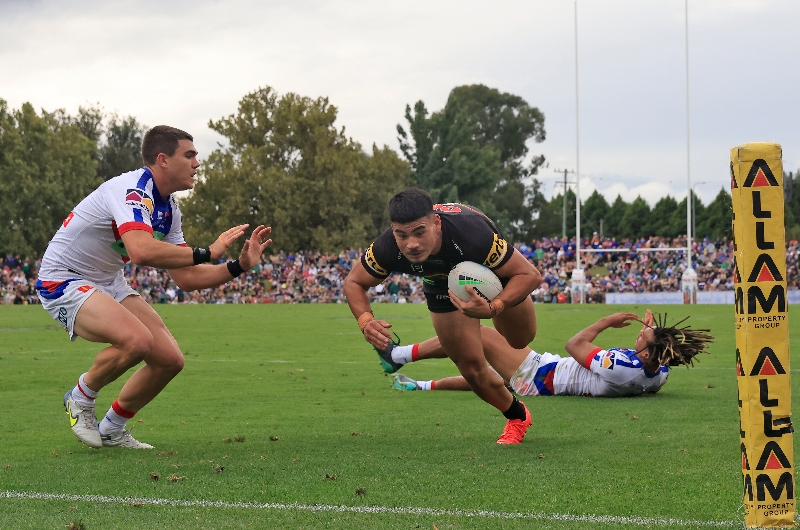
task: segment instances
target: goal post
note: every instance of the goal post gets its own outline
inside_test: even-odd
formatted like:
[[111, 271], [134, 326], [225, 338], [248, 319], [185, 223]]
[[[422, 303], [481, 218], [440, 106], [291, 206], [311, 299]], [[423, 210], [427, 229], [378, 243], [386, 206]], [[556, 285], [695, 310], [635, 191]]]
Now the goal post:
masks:
[[734, 256], [733, 267], [735, 299], [735, 316], [736, 366], [740, 420], [740, 440], [745, 522], [746, 527], [795, 527], [793, 432], [791, 417], [791, 397], [784, 213], [783, 173], [781, 145], [772, 143], [749, 143], [732, 148], [730, 154], [730, 173], [733, 217], [732, 226]]

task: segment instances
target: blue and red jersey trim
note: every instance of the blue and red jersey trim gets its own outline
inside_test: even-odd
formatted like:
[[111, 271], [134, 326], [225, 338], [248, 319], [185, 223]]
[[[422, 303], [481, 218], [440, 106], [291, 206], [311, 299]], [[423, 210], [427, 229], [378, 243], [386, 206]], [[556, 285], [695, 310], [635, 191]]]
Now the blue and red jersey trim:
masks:
[[66, 287], [71, 283], [82, 279], [77, 278], [62, 281], [47, 281], [37, 280], [35, 287], [42, 298], [49, 300], [55, 300], [63, 296]]
[[590, 369], [591, 363], [592, 361], [596, 356], [598, 352], [602, 351], [602, 348], [599, 348], [599, 347], [594, 350], [588, 355], [587, 356], [584, 361], [584, 367], [588, 369]]

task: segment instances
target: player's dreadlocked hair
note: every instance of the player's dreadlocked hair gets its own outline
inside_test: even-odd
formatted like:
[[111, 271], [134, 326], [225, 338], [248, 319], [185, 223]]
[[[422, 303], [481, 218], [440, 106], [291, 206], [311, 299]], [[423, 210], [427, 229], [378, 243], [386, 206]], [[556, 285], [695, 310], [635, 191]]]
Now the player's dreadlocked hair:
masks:
[[705, 351], [707, 344], [713, 341], [714, 337], [709, 334], [710, 329], [692, 329], [688, 326], [677, 327], [689, 318], [689, 316], [671, 326], [666, 325], [667, 318], [666, 314], [659, 314], [653, 327], [654, 335], [654, 340], [647, 345], [652, 357], [658, 360], [659, 366], [666, 366], [693, 365], [694, 357], [698, 354]]

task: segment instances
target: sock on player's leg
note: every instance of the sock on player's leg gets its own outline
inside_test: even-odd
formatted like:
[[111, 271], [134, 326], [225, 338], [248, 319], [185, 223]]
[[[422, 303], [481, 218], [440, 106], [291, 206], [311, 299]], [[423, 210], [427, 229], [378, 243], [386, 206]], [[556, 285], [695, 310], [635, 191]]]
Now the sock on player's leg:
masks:
[[419, 344], [412, 344], [414, 345], [400, 346], [393, 348], [391, 353], [392, 359], [395, 363], [406, 364], [418, 360], [418, 354]]
[[99, 425], [99, 430], [102, 435], [106, 435], [110, 432], [115, 432], [123, 431], [127, 423], [136, 413], [124, 409], [119, 405], [116, 399]]
[[503, 412], [503, 414], [506, 418], [510, 420], [515, 419], [524, 421], [526, 418], [526, 414], [525, 409], [521, 402], [514, 396], [513, 401], [511, 405], [507, 411]]
[[434, 390], [436, 381], [434, 380], [431, 380], [427, 381], [417, 381], [417, 385], [419, 386], [421, 390]]
[[73, 389], [71, 394], [72, 396], [72, 400], [82, 405], [94, 407], [95, 400], [99, 392], [91, 390], [86, 384], [84, 379], [86, 374], [86, 372], [79, 377], [78, 384]]

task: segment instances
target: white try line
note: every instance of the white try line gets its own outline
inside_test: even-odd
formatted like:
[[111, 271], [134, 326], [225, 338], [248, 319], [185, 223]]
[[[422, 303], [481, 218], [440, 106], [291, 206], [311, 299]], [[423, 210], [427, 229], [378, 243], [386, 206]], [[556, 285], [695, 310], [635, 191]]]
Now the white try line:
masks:
[[475, 517], [502, 519], [521, 519], [576, 522], [629, 524], [643, 526], [723, 527], [742, 527], [742, 521], [707, 521], [664, 518], [633, 517], [602, 515], [587, 515], [507, 512], [480, 510], [450, 510], [426, 508], [366, 506], [326, 505], [322, 504], [231, 502], [198, 500], [192, 501], [185, 500], [135, 497], [123, 497], [99, 495], [77, 495], [10, 491], [0, 492], [0, 498], [13, 499], [26, 499], [123, 504], [140, 506], [147, 505], [186, 507], [298, 510], [316, 512], [344, 512], [364, 514], [390, 514], [440, 516]]

